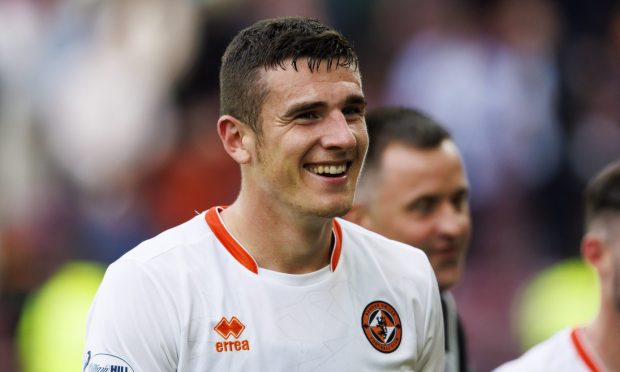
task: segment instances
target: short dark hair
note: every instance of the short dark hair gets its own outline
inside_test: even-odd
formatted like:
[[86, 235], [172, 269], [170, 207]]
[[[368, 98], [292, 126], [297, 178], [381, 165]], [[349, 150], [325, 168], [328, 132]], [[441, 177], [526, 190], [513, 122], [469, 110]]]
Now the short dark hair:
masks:
[[586, 230], [589, 228], [594, 219], [604, 214], [611, 213], [620, 213], [620, 161], [615, 161], [604, 168], [589, 182], [586, 188], [584, 197], [585, 211], [585, 222]]
[[443, 141], [447, 139], [451, 139], [450, 133], [443, 127], [424, 113], [414, 109], [403, 107], [382, 107], [369, 111], [366, 117], [366, 121], [368, 132], [370, 142], [366, 159], [366, 169], [372, 168], [376, 168], [379, 164], [381, 157], [387, 146], [393, 143], [399, 143], [421, 149], [431, 149], [440, 146]]
[[308, 58], [308, 66], [311, 72], [317, 70], [322, 62], [326, 63], [328, 69], [340, 67], [351, 67], [358, 68], [359, 61], [351, 43], [340, 33], [314, 19], [299, 17], [283, 17], [260, 21], [238, 33], [229, 44], [222, 57], [220, 72], [220, 114], [233, 116], [249, 125], [255, 132], [260, 133], [258, 119], [262, 103], [267, 94], [267, 87], [260, 83], [259, 68], [265, 68], [263, 70], [279, 68], [285, 69], [287, 60], [291, 59], [292, 67], [297, 71], [297, 59]]

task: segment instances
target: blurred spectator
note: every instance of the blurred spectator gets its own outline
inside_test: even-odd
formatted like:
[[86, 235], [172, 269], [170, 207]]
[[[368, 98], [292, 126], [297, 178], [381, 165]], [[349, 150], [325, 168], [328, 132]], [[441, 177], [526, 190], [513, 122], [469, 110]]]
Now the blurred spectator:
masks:
[[560, 261], [538, 272], [525, 282], [514, 299], [511, 313], [513, 334], [516, 334], [521, 353], [550, 337], [555, 333], [567, 327], [582, 325], [593, 319], [597, 312], [600, 299], [598, 278], [594, 269], [579, 258], [568, 258]]
[[442, 28], [417, 33], [409, 40], [396, 60], [387, 88], [387, 102], [418, 107], [446, 123], [461, 148], [471, 176], [474, 208], [481, 208], [505, 198], [506, 190], [519, 190], [509, 185], [515, 183], [529, 187], [539, 186], [553, 176], [559, 162], [561, 134], [553, 110], [556, 76], [555, 66], [552, 59], [554, 55], [555, 15], [550, 4], [542, 0], [504, 0], [493, 7], [480, 12], [484, 24], [461, 20], [457, 22], [458, 28]]
[[567, 61], [565, 69], [568, 100], [571, 105], [569, 115], [571, 130], [569, 145], [569, 158], [571, 169], [583, 183], [605, 164], [620, 157], [620, 107], [618, 103], [620, 99], [620, 5], [610, 12], [603, 38], [597, 38], [592, 35], [582, 35], [573, 43], [567, 47], [566, 54]]
[[0, 357], [3, 371], [18, 370], [11, 340], [25, 296], [40, 285], [64, 262], [73, 258], [85, 257], [110, 262], [150, 233], [149, 221], [137, 194], [141, 179], [170, 155], [175, 143], [175, 117], [170, 98], [170, 87], [189, 60], [193, 47], [197, 17], [194, 3], [132, 0], [100, 2], [57, 1], [45, 2], [11, 1], [0, 2], [0, 311]]
[[28, 296], [18, 327], [17, 340], [22, 372], [55, 372], [80, 371], [86, 328], [86, 321], [88, 310], [103, 277], [105, 269], [103, 265], [97, 263], [82, 261], [74, 261], [62, 266], [40, 289]]
[[510, 334], [509, 317], [511, 298], [523, 279], [540, 264], [540, 255], [549, 255], [553, 250], [545, 235], [544, 226], [531, 197], [548, 185], [560, 169], [564, 135], [554, 107], [558, 89], [558, 69], [555, 60], [559, 24], [556, 9], [549, 0], [508, 0], [486, 1], [481, 0], [466, 8], [463, 2], [444, 2], [443, 17], [426, 29], [417, 29], [402, 47], [388, 76], [385, 98], [388, 104], [401, 104], [422, 109], [445, 124], [462, 152], [471, 183], [472, 203], [475, 230], [468, 272], [455, 292], [471, 337], [471, 352], [475, 367], [485, 371], [514, 353], [518, 345], [510, 341], [497, 342], [498, 334]]
[[[537, 322], [545, 323], [544, 315], [553, 315], [558, 318], [566, 318], [566, 313], [577, 313], [580, 309], [586, 309], [595, 299], [598, 306], [591, 319], [580, 319], [588, 323], [569, 324], [547, 339], [531, 348], [521, 356], [500, 366], [494, 371], [538, 371], [543, 370], [551, 372], [578, 371], [620, 371], [620, 355], [617, 351], [620, 344], [620, 309], [619, 304], [620, 294], [617, 281], [620, 264], [620, 160], [607, 165], [589, 181], [584, 193], [584, 232], [580, 245], [581, 257], [593, 270], [600, 286], [581, 292], [579, 283], [570, 283], [568, 278], [560, 282], [555, 282], [555, 287], [547, 287], [549, 297], [556, 297], [555, 310], [548, 313], [544, 308], [538, 308]], [[563, 297], [558, 295], [567, 286], [571, 292], [569, 296], [575, 302], [576, 308], [560, 307]], [[563, 265], [557, 268], [564, 270], [570, 266]], [[559, 274], [556, 269], [552, 276]], [[586, 275], [582, 280], [585, 285], [586, 281]], [[578, 284], [572, 288], [569, 284]], [[592, 295], [598, 292], [598, 297]]]

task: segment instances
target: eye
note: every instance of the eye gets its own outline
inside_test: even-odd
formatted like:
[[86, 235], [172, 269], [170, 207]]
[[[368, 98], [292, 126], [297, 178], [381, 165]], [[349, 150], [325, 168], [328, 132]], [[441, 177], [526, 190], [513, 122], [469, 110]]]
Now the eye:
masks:
[[466, 190], [459, 190], [451, 199], [451, 201], [456, 211], [461, 211], [465, 210], [468, 206], [468, 191]]
[[438, 200], [432, 197], [424, 197], [414, 201], [407, 206], [407, 210], [413, 213], [417, 214], [421, 216], [425, 216], [429, 215], [433, 213], [436, 207]]
[[364, 106], [360, 105], [351, 105], [343, 108], [342, 111], [343, 115], [348, 119], [346, 120], [356, 120], [364, 116], [365, 115], [365, 111]]
[[309, 121], [307, 122], [316, 120], [320, 118], [319, 114], [314, 111], [306, 111], [308, 112], [303, 112], [295, 116], [294, 119], [297, 121], [302, 121], [300, 122]]

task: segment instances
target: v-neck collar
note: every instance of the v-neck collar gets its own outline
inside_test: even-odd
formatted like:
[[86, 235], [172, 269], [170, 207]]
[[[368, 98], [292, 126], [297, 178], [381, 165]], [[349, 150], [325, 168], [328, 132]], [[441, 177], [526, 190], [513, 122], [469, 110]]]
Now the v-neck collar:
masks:
[[[224, 224], [220, 214], [224, 207], [220, 206], [210, 207], [205, 214], [205, 218], [206, 222], [219, 241], [234, 258], [242, 265], [253, 273], [258, 274], [258, 266], [255, 260], [236, 238], [232, 235]], [[332, 272], [335, 270], [339, 262], [342, 246], [342, 232], [341, 227], [337, 220], [333, 218], [332, 223], [332, 232], [334, 240], [331, 254], [330, 267]]]

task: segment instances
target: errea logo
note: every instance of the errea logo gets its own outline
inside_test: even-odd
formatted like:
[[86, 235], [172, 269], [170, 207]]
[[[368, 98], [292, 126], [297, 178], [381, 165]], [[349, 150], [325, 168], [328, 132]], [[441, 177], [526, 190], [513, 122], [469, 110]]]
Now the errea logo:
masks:
[[[234, 316], [229, 321], [226, 317], [222, 317], [220, 321], [216, 325], [214, 329], [218, 334], [226, 340], [232, 335], [235, 339], [239, 338], [245, 329], [245, 325]], [[247, 340], [238, 340], [232, 341], [222, 341], [216, 342], [215, 347], [217, 352], [226, 352], [233, 351], [250, 350], [249, 341]]]

